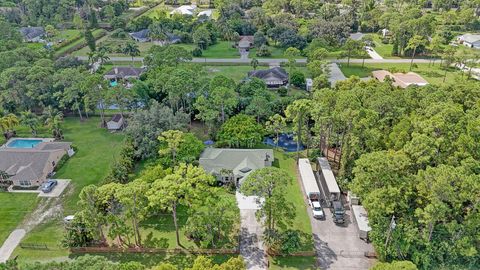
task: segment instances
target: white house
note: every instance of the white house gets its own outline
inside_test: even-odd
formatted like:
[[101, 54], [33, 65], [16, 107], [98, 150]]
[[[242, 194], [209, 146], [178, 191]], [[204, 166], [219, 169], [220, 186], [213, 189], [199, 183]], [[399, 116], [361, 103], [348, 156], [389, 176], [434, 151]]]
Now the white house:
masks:
[[480, 49], [480, 34], [466, 34], [459, 36], [457, 39], [458, 43], [462, 44], [465, 46], [472, 48]]
[[207, 18], [211, 18], [211, 17], [213, 13], [213, 12], [210, 8], [209, 10], [205, 10], [198, 13], [197, 16], [197, 17], [206, 16]]
[[179, 7], [170, 12], [170, 15], [179, 14], [184, 15], [188, 15], [192, 16], [197, 7], [195, 6], [197, 5], [183, 5]]
[[107, 123], [107, 129], [110, 131], [117, 131], [122, 129], [124, 125], [124, 119], [122, 115], [120, 114], [116, 114], [112, 116], [112, 117]]

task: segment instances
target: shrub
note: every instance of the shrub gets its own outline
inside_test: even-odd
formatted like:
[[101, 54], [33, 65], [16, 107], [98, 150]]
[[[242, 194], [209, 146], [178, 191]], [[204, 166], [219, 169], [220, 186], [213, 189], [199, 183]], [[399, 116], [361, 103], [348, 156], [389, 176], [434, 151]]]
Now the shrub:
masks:
[[271, 52], [269, 48], [267, 47], [269, 46], [263, 45], [257, 50], [256, 55], [256, 56], [261, 57], [266, 57], [271, 56]]
[[304, 73], [298, 70], [294, 70], [290, 75], [290, 83], [294, 85], [295, 86], [300, 87], [304, 87], [305, 83], [305, 77]]
[[112, 33], [111, 36], [114, 38], [125, 38], [127, 37], [127, 33], [121, 28], [117, 28], [119, 29], [115, 29]]
[[288, 89], [285, 87], [280, 87], [277, 91], [279, 95], [283, 97], [287, 95], [288, 93]]
[[193, 57], [201, 57], [202, 55], [202, 50], [198, 47], [196, 47], [192, 52]]

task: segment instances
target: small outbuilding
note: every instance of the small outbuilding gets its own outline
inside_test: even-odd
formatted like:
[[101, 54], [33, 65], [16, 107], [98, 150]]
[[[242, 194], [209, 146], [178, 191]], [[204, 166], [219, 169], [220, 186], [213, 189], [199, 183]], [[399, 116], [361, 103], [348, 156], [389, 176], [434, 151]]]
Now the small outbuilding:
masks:
[[254, 37], [252, 36], [240, 36], [240, 39], [237, 44], [238, 49], [242, 49], [247, 51], [251, 48], [253, 47]]
[[313, 87], [313, 80], [310, 78], [306, 78], [306, 82], [305, 80], [306, 85], [306, 89], [307, 91], [311, 91]]
[[107, 123], [107, 129], [110, 131], [118, 131], [123, 129], [124, 125], [124, 119], [122, 115], [120, 114], [116, 114], [112, 116], [112, 117]]

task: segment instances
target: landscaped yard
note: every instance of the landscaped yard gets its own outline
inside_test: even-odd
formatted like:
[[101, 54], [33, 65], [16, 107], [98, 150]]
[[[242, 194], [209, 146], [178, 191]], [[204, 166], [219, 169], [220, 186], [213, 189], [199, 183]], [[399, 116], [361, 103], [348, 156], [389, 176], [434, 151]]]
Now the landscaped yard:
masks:
[[[375, 70], [379, 70], [383, 69], [396, 72], [408, 72], [410, 64], [408, 63], [383, 63], [365, 64], [365, 67], [362, 68], [361, 64], [350, 64], [350, 68], [344, 63], [340, 64], [340, 68], [346, 77], [349, 77], [354, 75], [360, 77], [366, 77], [371, 76], [371, 72]], [[433, 84], [439, 84], [443, 83], [443, 78], [446, 70], [440, 68], [439, 61], [437, 61], [435, 65], [429, 67], [429, 63], [420, 63], [415, 65], [418, 65], [411, 70], [417, 73], [420, 75], [430, 83]], [[453, 82], [458, 78], [462, 78], [462, 73], [454, 68], [449, 68], [449, 71], [447, 72], [446, 83]], [[466, 75], [463, 76], [466, 78]]]
[[0, 192], [0, 247], [14, 228], [15, 229], [28, 213], [30, 213], [34, 209], [37, 204], [38, 200], [36, 193], [14, 193]]
[[200, 57], [209, 58], [239, 58], [240, 56], [239, 52], [237, 48], [232, 47], [232, 42], [226, 41], [219, 41], [215, 44], [210, 46], [205, 50], [202, 52], [202, 56]]
[[382, 43], [382, 39], [380, 35], [372, 34], [373, 40], [375, 45], [374, 49], [378, 54], [384, 58], [400, 58], [396, 56], [392, 56], [393, 44], [386, 44]]
[[[72, 179], [69, 187], [74, 189], [63, 198], [64, 215], [74, 214], [78, 209], [77, 203], [79, 193], [83, 187], [92, 184], [98, 184], [104, 178], [120, 149], [124, 136], [122, 133], [113, 134], [104, 129], [99, 128], [100, 121], [99, 117], [92, 117], [81, 123], [77, 117], [67, 117], [64, 122], [63, 129], [66, 141], [72, 142], [77, 151], [75, 155], [65, 163], [56, 174], [55, 178]], [[60, 247], [60, 242], [63, 237], [63, 230], [62, 217], [58, 218], [45, 224], [41, 224], [29, 233], [23, 241], [25, 242], [47, 244], [49, 250], [25, 250], [18, 247], [14, 254], [18, 254], [22, 260], [31, 260], [52, 258], [67, 255], [68, 251]], [[24, 128], [18, 128], [19, 136], [28, 136], [28, 130]], [[44, 129], [40, 135], [45, 136], [50, 136]]]

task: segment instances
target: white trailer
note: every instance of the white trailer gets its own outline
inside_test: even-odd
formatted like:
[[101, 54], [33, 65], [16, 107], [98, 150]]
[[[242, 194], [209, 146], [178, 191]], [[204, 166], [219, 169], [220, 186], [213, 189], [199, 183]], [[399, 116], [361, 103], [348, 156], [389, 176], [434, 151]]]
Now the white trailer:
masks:
[[326, 200], [331, 204], [331, 202], [340, 200], [340, 190], [338, 186], [337, 182], [330, 166], [328, 162], [327, 158], [321, 157], [317, 159], [317, 170], [318, 168], [317, 174], [322, 190]]
[[368, 241], [368, 235], [371, 230], [371, 228], [369, 225], [367, 213], [363, 206], [359, 205], [352, 205], [351, 207], [358, 229], [359, 238], [364, 239], [362, 240]]
[[317, 184], [315, 176], [312, 168], [308, 159], [299, 159], [298, 164], [298, 168], [305, 193], [313, 212], [313, 216], [316, 218], [324, 218], [325, 216], [320, 204], [320, 199], [321, 197], [319, 188]]

